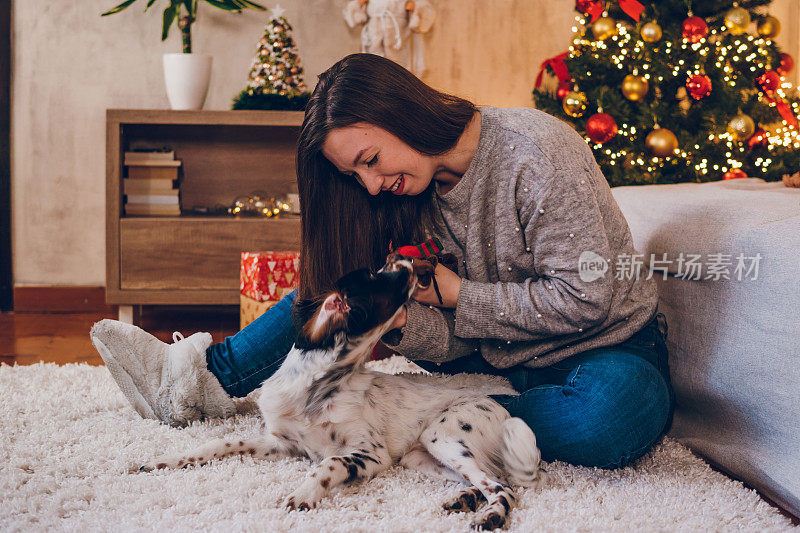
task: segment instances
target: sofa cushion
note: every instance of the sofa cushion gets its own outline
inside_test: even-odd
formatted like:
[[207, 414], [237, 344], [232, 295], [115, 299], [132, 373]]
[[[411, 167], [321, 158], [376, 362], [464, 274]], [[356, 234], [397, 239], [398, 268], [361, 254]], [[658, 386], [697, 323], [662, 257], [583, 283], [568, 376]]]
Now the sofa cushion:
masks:
[[[800, 284], [800, 189], [787, 188], [783, 183], [749, 178], [715, 182], [616, 187], [611, 190], [629, 223], [636, 248], [654, 271], [659, 289], [659, 311], [665, 314], [668, 326], [667, 343], [670, 354], [670, 367], [677, 403], [671, 435], [732, 476], [741, 479], [796, 515], [800, 515]], [[697, 253], [700, 271], [690, 271], [678, 260]], [[737, 272], [736, 268], [740, 255], [745, 267]]]

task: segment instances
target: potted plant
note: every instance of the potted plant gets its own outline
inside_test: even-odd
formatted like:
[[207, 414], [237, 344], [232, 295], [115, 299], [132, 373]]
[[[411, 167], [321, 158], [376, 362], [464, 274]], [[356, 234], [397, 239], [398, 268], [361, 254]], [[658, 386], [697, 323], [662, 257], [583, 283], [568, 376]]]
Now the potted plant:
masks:
[[[166, 40], [171, 26], [175, 23], [181, 31], [182, 43], [182, 53], [169, 53], [162, 56], [167, 94], [172, 109], [201, 109], [205, 100], [209, 84], [212, 60], [212, 55], [192, 53], [191, 26], [197, 19], [198, 0], [170, 0], [163, 13], [162, 41]], [[265, 10], [264, 6], [245, 0], [203, 0], [209, 4], [220, 9], [238, 13], [247, 8]], [[138, 0], [127, 0], [100, 15], [105, 16], [122, 11]], [[156, 0], [147, 0], [145, 12], [154, 4]]]

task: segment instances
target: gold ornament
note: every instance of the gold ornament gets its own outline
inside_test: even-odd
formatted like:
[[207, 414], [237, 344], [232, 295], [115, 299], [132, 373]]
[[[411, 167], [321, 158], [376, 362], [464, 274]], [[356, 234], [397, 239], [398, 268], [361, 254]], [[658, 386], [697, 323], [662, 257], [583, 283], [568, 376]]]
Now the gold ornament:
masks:
[[642, 39], [646, 42], [652, 43], [657, 41], [661, 39], [662, 35], [662, 29], [657, 23], [653, 22], [648, 22], [642, 27], [641, 32]]
[[768, 15], [758, 23], [757, 28], [758, 34], [764, 37], [774, 39], [779, 33], [781, 29], [780, 21], [775, 17]]
[[586, 108], [587, 99], [585, 93], [576, 91], [570, 91], [564, 98], [562, 104], [565, 113], [574, 118], [582, 116]]
[[646, 78], [630, 74], [624, 78], [621, 89], [626, 98], [632, 101], [638, 101], [642, 100], [649, 90], [649, 84]]
[[659, 157], [673, 156], [678, 147], [678, 141], [674, 133], [667, 129], [661, 128], [656, 128], [647, 135], [645, 142], [647, 148], [655, 155]]
[[731, 119], [728, 125], [728, 132], [738, 141], [746, 141], [755, 133], [755, 124], [751, 117], [743, 113], [741, 113]]
[[725, 16], [725, 23], [731, 34], [736, 35], [744, 33], [751, 21], [750, 14], [746, 9], [739, 7], [734, 7], [727, 12]]
[[602, 41], [616, 34], [617, 31], [615, 18], [607, 17], [601, 17], [593, 24], [592, 28], [595, 38]]

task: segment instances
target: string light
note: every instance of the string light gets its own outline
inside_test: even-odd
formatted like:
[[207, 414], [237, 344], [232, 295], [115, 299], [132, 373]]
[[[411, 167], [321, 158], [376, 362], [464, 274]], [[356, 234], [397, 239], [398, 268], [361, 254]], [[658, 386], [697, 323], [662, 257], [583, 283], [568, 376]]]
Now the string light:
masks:
[[[666, 40], [657, 46], [642, 42], [637, 32], [630, 32], [625, 25], [618, 25], [616, 34], [603, 41], [591, 38], [588, 29], [588, 18], [576, 15], [572, 44], [569, 48], [569, 57], [588, 56], [588, 64], [609, 62], [619, 70], [631, 72], [650, 81], [656, 80], [656, 88], [671, 77], [683, 79], [707, 69], [716, 69], [724, 83], [735, 90], [752, 91], [760, 103], [775, 108], [775, 100], [785, 101], [796, 115], [800, 112], [800, 102], [789, 102], [787, 97], [793, 86], [785, 81], [769, 101], [762, 91], [752, 90], [752, 74], [771, 69], [770, 49], [773, 45], [771, 39], [745, 34], [732, 38], [720, 39], [727, 28], [710, 28], [707, 36], [693, 43], [684, 39], [674, 42]], [[743, 167], [750, 148], [725, 131], [719, 133], [709, 132], [708, 141], [711, 147], [697, 143], [678, 149], [674, 155], [660, 158], [630, 152], [625, 148], [614, 149], [586, 138], [587, 143], [612, 167], [624, 162], [626, 168], [635, 167], [640, 171], [650, 173], [665, 169], [683, 167], [694, 170], [698, 177]], [[785, 126], [773, 128], [765, 134], [765, 145], [768, 150], [800, 149], [800, 133], [797, 129]], [[652, 52], [669, 55], [682, 54], [666, 73], [653, 73], [649, 56]], [[634, 125], [623, 123], [618, 126], [617, 137], [620, 145], [634, 146], [643, 141]], [[752, 164], [764, 174], [774, 161], [771, 157], [760, 156], [753, 159]], [[584, 75], [593, 79], [591, 71], [586, 71]], [[739, 76], [742, 71], [749, 72], [748, 76]]]

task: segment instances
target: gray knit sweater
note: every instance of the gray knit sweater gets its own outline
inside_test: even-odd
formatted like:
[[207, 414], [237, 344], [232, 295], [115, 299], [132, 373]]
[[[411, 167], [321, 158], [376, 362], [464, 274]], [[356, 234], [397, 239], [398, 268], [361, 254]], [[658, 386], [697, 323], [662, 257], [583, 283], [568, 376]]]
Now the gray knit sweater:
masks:
[[408, 306], [408, 318], [398, 344], [383, 343], [411, 360], [448, 361], [477, 351], [496, 368], [505, 368], [521, 363], [531, 367], [542, 367], [587, 350], [622, 342], [641, 329], [657, 312], [657, 291], [654, 279], [647, 279], [647, 269], [641, 266], [642, 256], [634, 249], [630, 230], [587, 143], [569, 124], [534, 108], [502, 108], [481, 106], [481, 133], [474, 158], [456, 186], [443, 195], [435, 182], [439, 208], [447, 229], [438, 235], [446, 251], [454, 253], [459, 260], [458, 275], [463, 279], [455, 310], [426, 306], [412, 300]]

